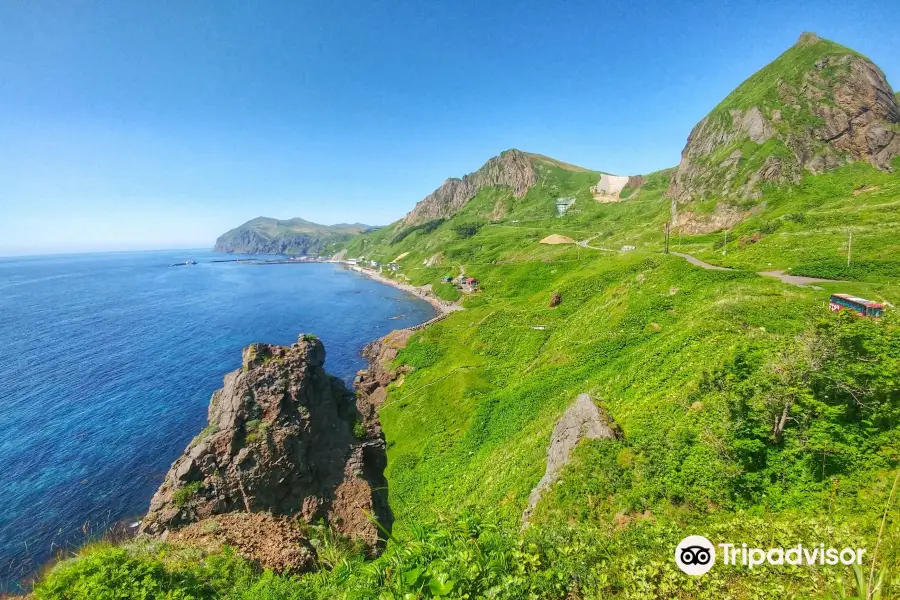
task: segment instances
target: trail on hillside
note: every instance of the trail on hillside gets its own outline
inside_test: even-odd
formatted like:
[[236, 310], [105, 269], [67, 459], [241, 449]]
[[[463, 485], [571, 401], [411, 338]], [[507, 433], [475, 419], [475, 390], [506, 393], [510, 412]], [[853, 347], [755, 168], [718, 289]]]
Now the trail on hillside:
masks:
[[[782, 271], [763, 271], [756, 273], [762, 276], [778, 279], [784, 283], [800, 286], [808, 285], [818, 283], [838, 283], [842, 281], [836, 280], [801, 276], [789, 274]], [[736, 269], [709, 264], [693, 256], [683, 253], [675, 252], [671, 252], [672, 255], [677, 256], [686, 260], [692, 264], [708, 270], [735, 271]]]

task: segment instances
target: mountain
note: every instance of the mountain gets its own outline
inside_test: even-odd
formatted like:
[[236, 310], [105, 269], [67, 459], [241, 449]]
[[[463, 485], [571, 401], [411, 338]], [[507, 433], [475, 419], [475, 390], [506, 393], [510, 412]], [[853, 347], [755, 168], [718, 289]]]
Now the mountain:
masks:
[[403, 221], [405, 226], [413, 226], [438, 219], [446, 219], [455, 215], [483, 190], [489, 188], [508, 188], [515, 198], [521, 199], [540, 181], [542, 168], [551, 167], [577, 173], [595, 173], [588, 169], [560, 161], [543, 155], [525, 152], [515, 149], [509, 149], [490, 159], [476, 171], [459, 178], [449, 178], [437, 189], [416, 205]]
[[889, 170], [892, 158], [900, 154], [900, 111], [895, 95], [881, 70], [865, 57], [849, 49], [811, 33], [804, 33], [795, 45], [740, 85], [695, 126], [682, 153], [682, 159], [666, 194], [672, 201], [672, 220], [683, 232], [700, 233], [729, 227], [759, 208], [759, 200], [766, 184], [798, 184], [805, 172], [820, 173], [854, 161], [865, 161], [883, 170]]
[[264, 217], [259, 217], [221, 235], [217, 240], [214, 249], [218, 252], [256, 254], [293, 254], [304, 255], [321, 253], [331, 246], [347, 241], [360, 233], [374, 228], [360, 223], [327, 226], [310, 222], [300, 218], [281, 220]]
[[[752, 548], [870, 548], [879, 552], [862, 570], [875, 575], [855, 595], [870, 598], [876, 581], [883, 598], [899, 597], [900, 531], [885, 515], [896, 513], [900, 466], [900, 401], [896, 373], [900, 372], [900, 238], [900, 157], [895, 156], [896, 99], [878, 68], [851, 50], [806, 34], [798, 44], [735, 90], [694, 129], [679, 166], [626, 179], [535, 154], [508, 149], [468, 176], [448, 180], [400, 221], [341, 243], [348, 255], [395, 263], [380, 276], [458, 305], [425, 327], [393, 332], [365, 352], [371, 367], [357, 376], [356, 406], [364, 434], [377, 418], [385, 439], [384, 479], [394, 525], [383, 555], [374, 559], [334, 538], [324, 525], [300, 523], [296, 531], [309, 540], [317, 572], [295, 578], [256, 571], [249, 579], [226, 570], [217, 551], [184, 567], [178, 530], [153, 554], [142, 541], [88, 550], [54, 568], [37, 589], [41, 598], [66, 598], [67, 589], [112, 590], [146, 572], [145, 580], [184, 589], [179, 568], [206, 582], [215, 574], [221, 597], [414, 598], [731, 598], [820, 597], [841, 593], [853, 569], [717, 568], [700, 581], [680, 573], [672, 556], [685, 536], [701, 534]], [[272, 490], [306, 497], [311, 485], [266, 445], [294, 422], [292, 388], [303, 379], [274, 352], [250, 373], [251, 389], [225, 385], [249, 412], [258, 399], [264, 418], [236, 423], [188, 448], [187, 459], [221, 442], [219, 456], [231, 455], [221, 475], [208, 467], [201, 482], [162, 505], [186, 513], [235, 496], [261, 465], [274, 467]], [[847, 293], [884, 303], [880, 321], [828, 310], [832, 293]], [[362, 479], [372, 473], [349, 463], [298, 462]], [[229, 524], [217, 516], [192, 524], [228, 540]], [[275, 458], [265, 464], [245, 459], [249, 432], [254, 456]], [[462, 274], [480, 281], [476, 289], [451, 283]], [[190, 469], [181, 457], [168, 481]], [[246, 497], [257, 502], [266, 490], [255, 486]], [[310, 402], [310, 427], [322, 422]], [[336, 441], [350, 445], [344, 422]], [[725, 235], [702, 233], [719, 226], [730, 227]], [[666, 236], [673, 212], [680, 229]], [[137, 567], [116, 578], [121, 563]], [[799, 275], [825, 278], [809, 286]], [[281, 413], [270, 414], [282, 396]]]

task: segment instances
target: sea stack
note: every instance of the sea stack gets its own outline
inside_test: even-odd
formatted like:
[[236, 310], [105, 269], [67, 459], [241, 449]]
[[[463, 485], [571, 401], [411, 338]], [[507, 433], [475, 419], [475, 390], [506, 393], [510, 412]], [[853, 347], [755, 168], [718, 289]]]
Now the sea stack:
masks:
[[323, 519], [339, 532], [360, 539], [374, 549], [379, 545], [378, 529], [367, 516], [371, 513], [385, 527], [392, 525], [386, 497], [384, 441], [379, 432], [367, 427], [351, 393], [341, 380], [324, 371], [325, 348], [317, 337], [303, 334], [290, 348], [260, 343], [244, 348], [242, 367], [225, 376], [223, 388], [214, 393], [210, 402], [208, 426], [193, 440], [173, 464], [153, 499], [140, 531], [152, 535], [162, 535], [192, 523], [227, 513], [268, 513], [280, 517], [298, 517], [308, 522]]

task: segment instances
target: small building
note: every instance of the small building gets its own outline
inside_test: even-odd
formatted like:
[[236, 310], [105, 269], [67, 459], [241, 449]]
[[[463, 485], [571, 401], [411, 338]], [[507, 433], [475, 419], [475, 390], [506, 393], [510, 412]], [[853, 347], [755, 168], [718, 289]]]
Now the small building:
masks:
[[442, 282], [445, 283], [451, 283], [452, 281], [452, 277], [448, 276], [446, 276], [442, 278]]
[[372, 267], [377, 268], [381, 265], [375, 260], [371, 260], [370, 263]]
[[395, 272], [399, 271], [400, 267], [397, 263], [392, 262], [388, 264], [389, 269], [393, 272]]
[[851, 310], [864, 317], [870, 317], [877, 318], [883, 315], [884, 305], [866, 299], [845, 294], [834, 294], [830, 297], [829, 304], [829, 309], [833, 312], [838, 312], [845, 309]]
[[563, 197], [556, 200], [556, 208], [557, 216], [562, 216], [574, 205], [576, 200], [575, 197]]
[[356, 266], [358, 263], [359, 262], [358, 259], [348, 259], [346, 263], [352, 266]]
[[636, 249], [637, 248], [633, 245], [623, 245], [621, 249], [622, 252], [632, 251]]

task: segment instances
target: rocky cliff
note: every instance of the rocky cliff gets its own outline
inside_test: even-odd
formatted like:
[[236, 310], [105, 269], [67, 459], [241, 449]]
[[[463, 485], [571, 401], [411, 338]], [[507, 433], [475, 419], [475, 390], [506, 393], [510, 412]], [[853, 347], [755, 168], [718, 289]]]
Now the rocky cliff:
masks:
[[325, 349], [320, 341], [312, 336], [302, 336], [290, 348], [258, 343], [243, 350], [243, 367], [225, 376], [223, 388], [214, 393], [210, 402], [208, 426], [172, 465], [141, 524], [141, 532], [157, 535], [226, 513], [268, 513], [275, 516], [297, 516], [309, 522], [322, 518], [338, 531], [361, 540], [374, 548], [378, 543], [378, 530], [366, 515], [371, 513], [388, 529], [393, 521], [388, 507], [384, 477], [385, 445], [376, 421], [362, 400], [359, 406], [341, 381], [324, 372]]
[[449, 178], [440, 187], [418, 203], [405, 219], [405, 225], [412, 225], [440, 218], [448, 218], [453, 216], [475, 196], [483, 187], [502, 186], [511, 188], [516, 197], [522, 198], [529, 189], [537, 183], [537, 175], [531, 155], [512, 148], [487, 161], [480, 169], [461, 178]]
[[[692, 130], [667, 194], [672, 201], [672, 221], [685, 232], [698, 233], [729, 227], [757, 208], [765, 184], [798, 183], [805, 172], [820, 172], [853, 161], [866, 161], [881, 169], [890, 169], [893, 157], [900, 155], [900, 109], [895, 96], [882, 71], [869, 60], [853, 51], [806, 32], [791, 49], [742, 84]], [[697, 203], [706, 201], [716, 204], [712, 210], [698, 208]]]
[[214, 250], [218, 252], [254, 254], [280, 254], [313, 255], [322, 254], [335, 245], [349, 240], [360, 233], [373, 228], [362, 224], [342, 224], [330, 226], [321, 225], [298, 218], [287, 220], [280, 220], [263, 217], [259, 217], [223, 234], [217, 239]]

